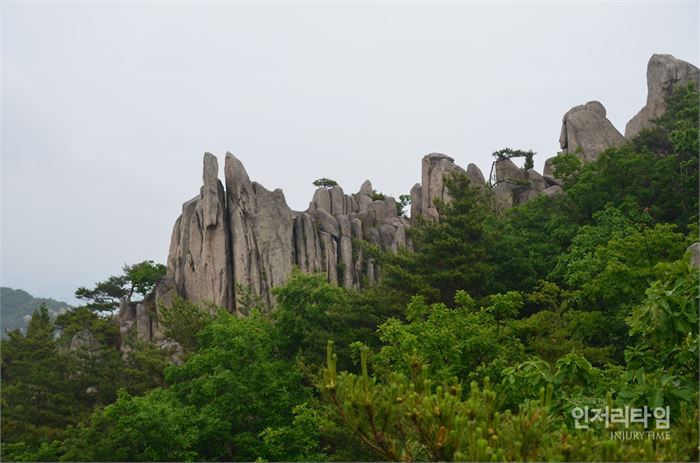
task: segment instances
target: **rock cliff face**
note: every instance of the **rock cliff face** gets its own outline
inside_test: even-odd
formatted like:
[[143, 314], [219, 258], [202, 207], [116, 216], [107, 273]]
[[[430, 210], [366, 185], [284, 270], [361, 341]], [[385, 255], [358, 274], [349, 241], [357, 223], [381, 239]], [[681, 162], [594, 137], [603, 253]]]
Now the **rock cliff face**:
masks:
[[[157, 285], [157, 292], [164, 292], [167, 285], [179, 295], [195, 302], [211, 301], [234, 312], [240, 311], [240, 292], [257, 295], [266, 304], [273, 304], [272, 289], [283, 285], [295, 264], [304, 272], [325, 272], [330, 282], [348, 288], [359, 288], [376, 280], [379, 271], [372, 259], [364, 257], [358, 241], [364, 240], [389, 251], [412, 246], [405, 231], [409, 223], [407, 218], [398, 216], [396, 201], [390, 197], [377, 198], [369, 181], [364, 182], [358, 193], [347, 195], [340, 186], [317, 189], [307, 211], [297, 212], [290, 209], [281, 190], [270, 191], [250, 179], [242, 163], [230, 153], [226, 154], [224, 172], [225, 188], [218, 179], [218, 163], [213, 155], [206, 153], [204, 157], [203, 184], [199, 195], [183, 205], [182, 213], [174, 225], [168, 260], [168, 280]], [[124, 324], [138, 323], [138, 315], [127, 316]]]
[[172, 235], [168, 261], [168, 274], [173, 277], [179, 294], [188, 299], [211, 301], [224, 307], [230, 307], [233, 300], [231, 254], [231, 236], [229, 232], [229, 217], [224, 189], [218, 178], [218, 163], [216, 157], [207, 152], [204, 156], [203, 177], [203, 185], [198, 196], [183, 204], [182, 212], [175, 224]]
[[649, 61], [647, 68], [647, 84], [648, 92], [646, 104], [627, 124], [625, 130], [625, 138], [629, 140], [635, 137], [642, 129], [653, 127], [653, 121], [666, 111], [665, 99], [671, 94], [673, 89], [679, 86], [684, 86], [690, 83], [700, 86], [700, 69], [691, 64], [667, 54], [653, 54]]

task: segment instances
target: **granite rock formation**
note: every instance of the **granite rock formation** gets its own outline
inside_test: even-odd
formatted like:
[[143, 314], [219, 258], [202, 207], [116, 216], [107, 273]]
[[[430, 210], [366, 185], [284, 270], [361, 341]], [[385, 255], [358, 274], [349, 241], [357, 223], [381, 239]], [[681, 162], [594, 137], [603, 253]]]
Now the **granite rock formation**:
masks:
[[700, 69], [689, 63], [667, 54], [653, 54], [649, 61], [647, 68], [647, 84], [648, 92], [645, 106], [627, 123], [625, 130], [625, 138], [631, 141], [641, 130], [653, 127], [653, 121], [665, 113], [666, 109], [665, 100], [672, 92], [674, 88], [692, 83], [700, 88]]
[[[182, 211], [173, 228], [168, 259], [168, 273], [157, 284], [154, 292], [141, 302], [122, 301], [117, 319], [123, 339], [132, 334], [138, 339], [155, 341], [163, 346], [172, 347], [177, 362], [177, 346], [165, 338], [156, 315], [159, 304], [169, 304], [175, 294], [195, 302], [212, 302], [234, 313], [245, 314], [241, 296], [256, 295], [263, 304], [273, 305], [274, 301], [273, 289], [284, 284], [295, 266], [305, 273], [324, 272], [331, 283], [347, 288], [358, 289], [377, 282], [381, 269], [365, 251], [367, 242], [389, 252], [413, 248], [409, 235], [410, 220], [399, 215], [395, 199], [377, 194], [369, 180], [364, 182], [357, 193], [347, 194], [340, 185], [316, 189], [306, 211], [294, 211], [290, 209], [281, 190], [270, 191], [250, 179], [242, 163], [230, 153], [225, 154], [224, 183], [219, 180], [218, 161], [212, 154], [204, 153], [202, 184], [198, 195], [183, 204]], [[500, 159], [493, 164], [494, 175], [487, 183], [478, 167], [470, 163], [465, 171], [446, 154], [430, 153], [421, 160], [421, 181], [411, 188], [411, 221], [420, 216], [433, 221], [440, 221], [437, 204], [453, 200], [444, 178], [454, 172], [465, 174], [473, 185], [491, 189], [497, 203], [502, 209], [521, 204], [539, 196], [552, 197], [565, 193], [561, 181], [557, 179], [552, 158], [546, 160], [543, 175], [533, 169], [522, 170], [509, 159]], [[592, 162], [605, 149], [624, 143], [625, 139], [608, 120], [604, 106], [595, 100], [571, 109], [563, 116], [560, 139], [561, 151], [574, 153], [584, 162]], [[647, 73], [649, 93], [646, 106], [627, 124], [626, 135], [628, 139], [647, 127], [665, 111], [664, 100], [675, 86], [694, 82], [700, 85], [700, 71], [690, 64], [667, 55], [653, 55]], [[700, 265], [700, 243], [692, 246], [694, 265]], [[76, 345], [90, 343], [86, 336], [75, 338]]]
[[469, 164], [466, 170], [454, 163], [453, 158], [441, 153], [432, 153], [423, 157], [421, 164], [421, 183], [414, 185], [410, 192], [411, 200], [411, 217], [422, 216], [430, 220], [439, 220], [439, 214], [435, 202], [449, 202], [451, 198], [448, 189], [445, 184], [445, 177], [454, 172], [464, 173], [473, 185], [485, 185], [485, 180], [481, 171], [475, 164]]
[[[240, 291], [251, 292], [270, 306], [274, 301], [272, 289], [284, 285], [294, 265], [306, 272], [325, 272], [331, 283], [350, 288], [358, 288], [376, 280], [379, 270], [371, 258], [365, 259], [358, 241], [362, 239], [390, 252], [411, 245], [406, 233], [408, 218], [398, 216], [396, 201], [390, 197], [377, 198], [370, 182], [366, 181], [357, 193], [348, 196], [340, 186], [317, 189], [307, 211], [291, 211], [281, 190], [270, 191], [250, 179], [242, 163], [230, 153], [226, 154], [224, 172], [225, 188], [218, 179], [218, 165], [215, 157], [207, 152], [204, 156], [203, 185], [199, 195], [183, 205], [182, 213], [174, 225], [168, 261], [168, 290], [195, 302], [210, 301], [233, 312], [239, 311], [237, 296]], [[125, 326], [134, 323], [139, 330], [138, 308], [126, 310]], [[157, 287], [156, 294], [165, 293], [166, 283], [160, 282]]]
[[560, 146], [563, 152], [575, 153], [583, 163], [594, 161], [603, 150], [624, 143], [625, 139], [607, 118], [604, 106], [599, 101], [591, 101], [585, 104], [574, 107], [563, 116], [560, 138]]
[[[542, 175], [533, 169], [524, 170], [518, 167], [509, 159], [501, 159], [494, 162], [495, 180], [493, 187], [493, 192], [495, 200], [500, 207], [506, 209], [516, 205], [522, 204], [542, 194], [549, 196], [553, 196], [552, 191], [564, 191], [557, 180], [551, 177]], [[554, 186], [559, 190], [550, 190]]]

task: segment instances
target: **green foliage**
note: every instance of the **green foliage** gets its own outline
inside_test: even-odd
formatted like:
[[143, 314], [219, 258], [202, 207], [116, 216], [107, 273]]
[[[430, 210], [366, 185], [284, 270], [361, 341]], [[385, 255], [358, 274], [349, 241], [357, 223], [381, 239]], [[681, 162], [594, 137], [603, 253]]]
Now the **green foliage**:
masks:
[[499, 325], [493, 315], [494, 307], [478, 309], [475, 302], [465, 292], [459, 292], [456, 298], [456, 307], [451, 309], [441, 303], [427, 305], [423, 298], [415, 296], [407, 308], [407, 323], [392, 318], [378, 328], [378, 333], [383, 345], [374, 360], [377, 369], [382, 372], [399, 371], [407, 375], [416, 364], [424, 365], [431, 377], [441, 381], [446, 381], [454, 377], [464, 380], [480, 378], [489, 374], [498, 374], [497, 368], [492, 371], [486, 368], [495, 362], [510, 361], [521, 356], [522, 346], [511, 334], [508, 330]]
[[94, 413], [88, 426], [78, 428], [73, 438], [67, 440], [62, 461], [189, 461], [196, 459], [197, 453], [193, 450], [205, 434], [213, 431], [209, 423], [204, 422], [193, 407], [182, 406], [171, 392], [167, 390], [157, 389], [144, 396], [135, 398], [123, 392], [116, 402]]
[[416, 294], [423, 295], [431, 301], [442, 301], [450, 304], [454, 299], [456, 291], [462, 289], [476, 296], [482, 296], [493, 273], [493, 265], [487, 260], [489, 241], [484, 229], [488, 214], [489, 197], [486, 189], [472, 186], [465, 174], [455, 173], [444, 180], [453, 199], [449, 204], [441, 203], [437, 205], [441, 218], [439, 222], [421, 220], [410, 231], [416, 252], [400, 251], [396, 254], [384, 254], [381, 258], [384, 285], [409, 295]]
[[[561, 416], [555, 413], [552, 404], [553, 385], [542, 388], [537, 399], [524, 401], [516, 412], [498, 410], [498, 396], [486, 378], [482, 387], [473, 381], [468, 392], [457, 382], [437, 383], [427, 377], [424, 368], [417, 364], [410, 377], [394, 373], [384, 380], [368, 373], [368, 348], [362, 350], [360, 375], [336, 371], [336, 357], [329, 342], [326, 370], [318, 387], [327, 404], [327, 413], [348, 430], [357, 442], [379, 459], [391, 461], [573, 461], [648, 460], [662, 454], [671, 459], [685, 460], [691, 457], [697, 442], [692, 440], [697, 434], [691, 426], [684, 427], [692, 437], [688, 440], [633, 443], [617, 440], [607, 440], [606, 435], [595, 431], [579, 432], [569, 429]], [[573, 356], [561, 363], [562, 370], [586, 376], [585, 362]]]
[[71, 309], [67, 303], [48, 298], [37, 298], [32, 296], [25, 291], [18, 289], [13, 289], [5, 287], [0, 287], [0, 317], [2, 321], [2, 338], [6, 338], [8, 333], [16, 329], [25, 330], [28, 322], [24, 317], [31, 318], [32, 315], [42, 304], [46, 306], [51, 316], [55, 316], [66, 310]]
[[376, 191], [378, 190], [373, 190], [371, 196], [372, 200], [376, 201], [377, 200], [384, 200], [386, 199], [386, 195], [383, 193]]
[[167, 269], [164, 265], [155, 263], [149, 259], [136, 264], [123, 266], [123, 275], [112, 276], [101, 282], [96, 283], [93, 288], [79, 287], [74, 294], [79, 299], [88, 301], [85, 306], [98, 312], [113, 312], [119, 307], [119, 300], [123, 297], [130, 299], [135, 292], [143, 297], [152, 291], [158, 279], [165, 275]]
[[212, 304], [196, 304], [175, 295], [169, 304], [160, 304], [158, 307], [158, 322], [162, 327], [165, 337], [176, 341], [183, 349], [186, 353], [195, 352], [199, 346], [198, 334], [205, 326], [213, 321], [218, 313], [225, 310]]
[[492, 155], [498, 159], [496, 160], [502, 160], [509, 159], [515, 157], [524, 157], [525, 159], [523, 170], [533, 169], [534, 165], [533, 157], [536, 153], [531, 150], [526, 151], [518, 149], [504, 148], [493, 153]]
[[487, 258], [493, 269], [493, 277], [484, 284], [487, 293], [502, 292], [510, 290], [529, 291], [541, 280], [546, 278], [552, 270], [559, 255], [566, 251], [578, 229], [578, 225], [570, 214], [571, 206], [568, 196], [561, 195], [553, 198], [539, 197], [508, 211], [501, 217], [490, 216], [485, 225], [486, 231], [489, 241]]
[[[504, 212], [495, 207], [490, 189], [471, 186], [465, 175], [455, 174], [445, 180], [453, 201], [438, 204], [439, 223], [417, 219], [410, 232], [415, 249], [386, 254], [368, 243], [362, 246], [363, 260], [374, 259], [380, 264], [380, 284], [358, 292], [330, 285], [324, 275], [305, 275], [295, 268], [285, 285], [274, 290], [274, 308], [262, 303], [250, 289], [238, 288], [237, 317], [211, 305], [199, 305], [177, 298], [168, 307], [158, 307], [160, 327], [168, 338], [159, 345], [179, 344], [178, 365], [172, 364], [173, 352], [119, 333], [111, 315], [120, 297], [149, 293], [164, 269], [148, 261], [124, 268], [124, 273], [77, 292], [90, 303], [54, 318], [44, 307], [34, 314], [25, 334], [13, 330], [2, 343], [2, 461], [178, 460], [233, 461], [414, 461], [698, 461], [698, 310], [698, 270], [688, 264], [687, 246], [698, 239], [698, 95], [693, 87], [675, 90], [655, 128], [643, 132], [633, 141], [601, 153], [598, 160], [582, 166], [575, 154], [561, 154], [555, 161], [557, 176], [565, 181], [567, 195], [537, 198]], [[613, 438], [616, 431], [651, 431], [642, 425], [576, 428], [570, 411], [581, 404], [600, 406], [671, 407], [671, 440]], [[532, 153], [506, 149], [494, 154], [500, 159]], [[404, 209], [409, 198], [403, 195], [396, 207]], [[336, 183], [322, 178], [324, 188]]]
[[286, 285], [274, 290], [277, 303], [273, 315], [277, 332], [276, 338], [289, 359], [300, 353], [304, 359], [314, 365], [319, 365], [323, 359], [326, 339], [335, 338], [347, 362], [350, 358], [349, 350], [351, 342], [358, 341], [376, 343], [375, 331], [378, 325], [388, 318], [393, 313], [387, 307], [383, 307], [377, 302], [381, 297], [377, 292], [371, 291], [359, 293], [346, 290], [328, 283], [324, 275], [305, 274], [295, 268]]
[[165, 265], [161, 264], [155, 264], [150, 259], [136, 264], [123, 266], [123, 270], [128, 282], [131, 284], [130, 293], [135, 292], [144, 297], [153, 290], [158, 279], [165, 275], [167, 269]]
[[593, 216], [594, 224], [584, 226], [574, 238], [568, 251], [560, 256], [552, 276], [563, 281], [571, 288], [576, 288], [574, 296], [579, 307], [589, 309], [597, 308], [609, 314], [621, 313], [626, 316], [627, 308], [639, 301], [646, 287], [659, 275], [660, 269], [656, 264], [662, 261], [673, 261], [680, 257], [689, 243], [684, 235], [676, 232], [674, 225], [666, 224], [647, 225], [644, 216], [634, 216], [612, 207], [607, 207]]
[[556, 177], [562, 180], [567, 185], [573, 182], [577, 178], [582, 167], [582, 161], [573, 153], [559, 153], [552, 162], [556, 173]]
[[567, 191], [581, 218], [586, 219], [609, 203], [621, 204], [627, 199], [636, 203], [638, 210], [646, 210], [653, 222], [664, 222], [677, 225], [682, 232], [686, 232], [690, 224], [697, 224], [698, 210], [698, 111], [699, 101], [697, 89], [692, 86], [677, 88], [668, 102], [668, 110], [657, 122], [656, 128], [651, 131], [643, 131], [633, 142], [603, 151], [596, 162], [585, 165], [575, 180], [567, 184]]
[[329, 189], [333, 187], [338, 185], [338, 183], [334, 180], [327, 178], [324, 178], [326, 177], [315, 180], [313, 183], [314, 186], [321, 188]]
[[23, 441], [32, 446], [37, 445], [43, 440], [59, 437], [66, 426], [75, 423], [79, 420], [82, 409], [73, 394], [68, 374], [69, 368], [68, 359], [60, 353], [54, 339], [54, 326], [44, 305], [34, 313], [24, 336], [18, 331], [10, 332], [8, 340], [2, 340], [2, 348], [0, 352], [2, 359], [2, 386], [0, 393], [2, 408], [2, 442], [16, 442]]
[[[305, 430], [314, 429], [314, 420], [301, 405], [310, 399], [308, 388], [301, 383], [301, 371], [283, 357], [278, 348], [273, 323], [256, 313], [242, 319], [223, 312], [218, 318], [205, 326], [199, 334], [199, 349], [181, 366], [171, 366], [166, 373], [169, 388], [154, 390], [141, 397], [133, 397], [123, 392], [115, 403], [95, 412], [87, 424], [79, 428], [65, 443], [62, 458], [68, 460], [171, 461], [200, 460], [252, 461], [259, 457], [271, 459], [280, 454], [277, 440], [282, 432], [291, 437]], [[296, 449], [304, 455], [321, 455], [312, 441], [299, 441]]]

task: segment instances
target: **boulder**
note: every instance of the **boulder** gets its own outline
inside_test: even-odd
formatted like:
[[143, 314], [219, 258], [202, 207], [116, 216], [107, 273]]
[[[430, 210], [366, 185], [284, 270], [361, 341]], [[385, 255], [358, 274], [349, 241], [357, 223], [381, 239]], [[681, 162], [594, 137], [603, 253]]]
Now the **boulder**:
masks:
[[367, 180], [361, 185], [359, 193], [362, 194], [372, 197], [374, 190], [372, 184], [369, 180]]
[[485, 179], [480, 169], [475, 164], [471, 163], [467, 166], [466, 174], [472, 185], [476, 185], [483, 186], [485, 183]]
[[[563, 117], [560, 138], [560, 144], [562, 151], [576, 154], [582, 162], [590, 162], [598, 158], [599, 153], [611, 147], [624, 143], [625, 139], [606, 117], [606, 110], [599, 101], [591, 101], [583, 105], [577, 106], [569, 110]], [[546, 169], [545, 174], [552, 175]]]
[[328, 189], [324, 188], [320, 188], [315, 191], [311, 204], [310, 209], [322, 209], [327, 212], [331, 213], [332, 210], [330, 194]]
[[556, 158], [556, 156], [549, 158], [545, 160], [543, 171], [543, 176], [547, 177], [551, 177], [553, 178], [555, 174], [555, 167], [553, 162]]
[[526, 181], [526, 177], [524, 171], [516, 165], [509, 159], [503, 159], [495, 162], [496, 182], [499, 183], [504, 182], [514, 184], [521, 184]]

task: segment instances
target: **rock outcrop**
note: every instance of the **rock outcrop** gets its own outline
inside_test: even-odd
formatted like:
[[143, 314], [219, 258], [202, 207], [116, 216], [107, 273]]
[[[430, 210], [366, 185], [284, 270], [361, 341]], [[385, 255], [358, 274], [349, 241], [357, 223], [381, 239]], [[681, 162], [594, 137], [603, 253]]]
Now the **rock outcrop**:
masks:
[[[378, 281], [381, 269], [365, 251], [367, 243], [391, 252], [413, 247], [408, 233], [409, 219], [400, 215], [394, 199], [377, 193], [369, 180], [364, 182], [357, 193], [348, 194], [339, 186], [317, 189], [305, 212], [290, 210], [281, 189], [270, 191], [250, 179], [242, 163], [230, 153], [226, 153], [223, 184], [218, 177], [218, 161], [212, 154], [204, 153], [202, 184], [199, 195], [184, 203], [173, 229], [168, 259], [168, 273], [157, 284], [154, 293], [141, 302], [122, 301], [117, 319], [123, 339], [132, 334], [138, 339], [154, 341], [177, 351], [177, 346], [165, 338], [156, 316], [159, 304], [169, 304], [175, 295], [197, 302], [212, 302], [235, 313], [245, 314], [248, 308], [243, 306], [251, 295], [264, 304], [274, 304], [273, 289], [284, 284], [295, 265], [305, 273], [324, 272], [331, 283], [347, 288], [358, 289]], [[557, 179], [552, 158], [546, 160], [543, 175], [532, 169], [522, 170], [509, 159], [500, 159], [494, 163], [495, 176], [486, 183], [482, 172], [472, 163], [464, 170], [445, 154], [430, 153], [421, 160], [421, 181], [411, 188], [411, 219], [421, 216], [432, 221], [440, 221], [437, 204], [453, 200], [444, 178], [454, 172], [464, 173], [473, 185], [491, 189], [496, 200], [503, 209], [521, 204], [539, 196], [552, 197], [565, 194], [561, 181]], [[595, 100], [571, 109], [563, 116], [560, 138], [561, 151], [574, 153], [584, 162], [594, 161], [603, 150], [624, 143], [625, 139], [608, 120], [604, 106]], [[650, 59], [647, 75], [649, 92], [646, 106], [627, 124], [626, 135], [628, 139], [647, 127], [666, 110], [664, 100], [676, 86], [693, 82], [700, 85], [700, 71], [695, 66], [667, 55], [655, 55]], [[700, 245], [696, 243], [692, 248], [694, 265], [700, 266]], [[81, 335], [74, 340], [76, 345], [90, 343], [89, 338]]]
[[[398, 216], [396, 201], [392, 198], [376, 195], [369, 181], [364, 182], [357, 194], [347, 195], [340, 186], [317, 189], [307, 211], [295, 212], [290, 209], [281, 190], [270, 191], [250, 179], [242, 163], [230, 153], [226, 154], [224, 171], [225, 188], [218, 179], [218, 165], [215, 157], [207, 152], [204, 156], [203, 185], [199, 195], [183, 205], [182, 214], [175, 222], [168, 260], [168, 276], [156, 286], [156, 298], [160, 300], [174, 293], [196, 302], [212, 302], [233, 312], [243, 312], [237, 297], [239, 292], [256, 295], [263, 304], [271, 305], [274, 301], [272, 289], [285, 283], [293, 267], [298, 266], [303, 272], [325, 272], [331, 283], [350, 288], [359, 288], [376, 280], [379, 270], [371, 258], [364, 258], [359, 240], [367, 241], [389, 252], [412, 246], [405, 230], [409, 223], [407, 218]], [[133, 324], [137, 330], [154, 330], [153, 325], [140, 324], [137, 307], [123, 307], [123, 326], [128, 330]]]
[[174, 278], [177, 291], [182, 297], [197, 301], [211, 301], [223, 307], [230, 307], [233, 300], [233, 272], [231, 264], [231, 236], [229, 232], [229, 215], [226, 204], [226, 198], [223, 186], [218, 177], [218, 163], [216, 157], [209, 153], [204, 153], [203, 184], [199, 195], [183, 204], [181, 216], [176, 220], [172, 235], [168, 261], [168, 274]]
[[551, 195], [547, 193], [549, 189], [555, 186], [563, 191], [556, 180], [550, 177], [544, 176], [533, 169], [524, 170], [518, 167], [509, 159], [500, 159], [494, 163], [495, 177], [495, 182], [493, 186], [493, 191], [497, 204], [502, 208], [506, 209], [516, 205], [522, 204], [536, 197], [541, 194]]
[[700, 69], [689, 63], [667, 54], [653, 54], [649, 61], [647, 68], [647, 85], [648, 91], [646, 104], [627, 124], [625, 130], [625, 138], [630, 140], [639, 134], [641, 130], [653, 127], [653, 121], [665, 113], [666, 109], [665, 99], [671, 95], [674, 88], [692, 83], [700, 88]]
[[624, 143], [625, 139], [607, 118], [604, 106], [599, 101], [591, 101], [585, 104], [577, 106], [569, 110], [563, 117], [560, 138], [560, 146], [563, 152], [575, 153], [583, 163], [593, 161], [597, 158], [599, 153], [611, 147]]
[[448, 188], [445, 184], [445, 177], [456, 171], [465, 174], [473, 185], [485, 185], [483, 174], [475, 164], [469, 164], [466, 170], [454, 163], [453, 158], [441, 153], [432, 153], [423, 157], [421, 164], [421, 183], [414, 185], [410, 192], [411, 200], [411, 217], [416, 217], [420, 215], [429, 220], [439, 220], [439, 214], [435, 202], [449, 202], [451, 199]]

